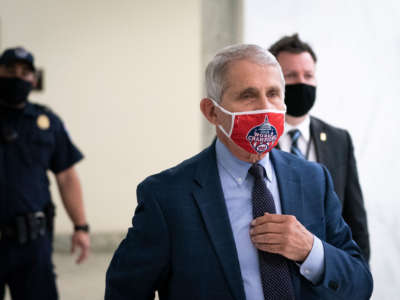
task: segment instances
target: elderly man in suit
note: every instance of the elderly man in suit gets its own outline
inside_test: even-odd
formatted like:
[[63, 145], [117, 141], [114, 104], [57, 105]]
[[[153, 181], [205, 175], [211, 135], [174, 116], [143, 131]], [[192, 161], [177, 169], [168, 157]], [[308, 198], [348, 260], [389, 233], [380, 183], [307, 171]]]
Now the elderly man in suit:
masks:
[[270, 47], [271, 53], [275, 55], [282, 69], [285, 78], [286, 86], [285, 101], [287, 108], [285, 132], [279, 142], [280, 148], [306, 159], [324, 164], [332, 176], [335, 190], [342, 204], [342, 216], [352, 230], [353, 238], [361, 249], [364, 258], [368, 261], [370, 256], [370, 246], [366, 212], [364, 206], [363, 198], [359, 182], [358, 175], [351, 137], [347, 131], [332, 126], [315, 117], [310, 116], [309, 112], [315, 102], [316, 94], [316, 56], [310, 45], [300, 40], [297, 34], [280, 39]]
[[273, 149], [283, 131], [285, 109], [284, 98], [284, 79], [276, 59], [267, 51], [257, 45], [235, 45], [221, 50], [208, 65], [206, 72], [207, 98], [202, 99], [200, 107], [207, 120], [216, 126], [217, 139], [210, 147], [173, 168], [147, 178], [137, 188], [138, 205], [127, 235], [115, 253], [107, 272], [105, 299], [110, 300], [130, 299], [143, 300], [153, 299], [157, 290], [161, 299], [243, 300], [280, 299], [368, 299], [372, 292], [372, 277], [356, 243], [351, 238], [351, 231], [341, 217], [340, 203], [334, 191], [329, 173], [324, 167]]

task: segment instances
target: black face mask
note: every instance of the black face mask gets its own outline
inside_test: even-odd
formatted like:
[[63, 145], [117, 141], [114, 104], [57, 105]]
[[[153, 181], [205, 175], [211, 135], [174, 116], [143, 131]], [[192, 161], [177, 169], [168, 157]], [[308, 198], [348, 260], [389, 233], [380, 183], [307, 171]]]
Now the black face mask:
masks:
[[313, 106], [315, 102], [316, 92], [316, 87], [314, 86], [300, 83], [298, 84], [289, 84], [285, 86], [285, 103], [287, 107], [287, 114], [295, 117], [299, 117], [304, 115], [308, 113]]
[[16, 77], [0, 77], [0, 99], [6, 104], [10, 106], [16, 106], [26, 101], [29, 94], [32, 89], [32, 83], [29, 82]]

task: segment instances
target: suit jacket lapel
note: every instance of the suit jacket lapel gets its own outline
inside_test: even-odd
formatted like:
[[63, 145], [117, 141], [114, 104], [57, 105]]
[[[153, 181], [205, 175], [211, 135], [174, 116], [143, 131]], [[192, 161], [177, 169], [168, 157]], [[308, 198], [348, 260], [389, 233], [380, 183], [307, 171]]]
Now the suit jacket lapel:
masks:
[[244, 288], [234, 239], [218, 173], [215, 150], [215, 142], [207, 151], [205, 158], [201, 160], [196, 171], [195, 180], [198, 188], [193, 191], [193, 195], [198, 205], [207, 230], [218, 257], [221, 263], [224, 274], [231, 289], [234, 299], [239, 300], [245, 300], [245, 295]]
[[298, 173], [297, 169], [289, 164], [280, 151], [273, 149], [270, 154], [271, 159], [277, 178], [281, 204], [282, 208], [282, 213], [285, 214], [295, 215], [298, 220], [303, 224], [303, 205], [304, 197], [301, 186], [302, 185], [301, 178]]
[[325, 133], [324, 130], [320, 124], [312, 117], [311, 116], [310, 129], [311, 137], [313, 140], [315, 147], [317, 157], [317, 161], [321, 163], [326, 164], [325, 158], [326, 158], [325, 152], [324, 150], [326, 142], [322, 142], [321, 139], [321, 133]]

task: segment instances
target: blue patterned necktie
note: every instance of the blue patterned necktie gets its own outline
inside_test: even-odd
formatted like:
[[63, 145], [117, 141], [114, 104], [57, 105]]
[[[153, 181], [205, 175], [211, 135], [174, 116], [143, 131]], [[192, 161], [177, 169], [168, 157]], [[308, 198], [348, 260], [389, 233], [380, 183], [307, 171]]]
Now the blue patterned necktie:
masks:
[[302, 153], [300, 149], [298, 147], [297, 142], [301, 135], [301, 132], [297, 129], [295, 129], [288, 132], [288, 133], [291, 138], [291, 147], [290, 152], [295, 155], [301, 158], [305, 159], [305, 157]]
[[[263, 291], [265, 300], [282, 300], [295, 299], [287, 260], [283, 256], [258, 250], [260, 269]], [[264, 179], [265, 175], [265, 168], [259, 164], [253, 164], [249, 171], [249, 172], [254, 178], [254, 183], [252, 195], [253, 214], [254, 218], [264, 215], [265, 212], [272, 213], [276, 213], [275, 205], [272, 194], [267, 187]]]

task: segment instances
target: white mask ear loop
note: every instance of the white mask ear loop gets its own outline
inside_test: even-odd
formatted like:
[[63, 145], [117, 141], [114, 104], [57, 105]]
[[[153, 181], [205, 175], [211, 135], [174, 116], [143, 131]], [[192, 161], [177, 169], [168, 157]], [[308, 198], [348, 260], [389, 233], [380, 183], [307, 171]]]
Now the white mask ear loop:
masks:
[[218, 128], [229, 138], [230, 138], [233, 130], [234, 124], [235, 113], [230, 112], [225, 109], [221, 106], [214, 100], [210, 98], [210, 99], [216, 107], [217, 107], [223, 112], [231, 116], [231, 127], [229, 131], [229, 133], [228, 134], [224, 128], [223, 128], [221, 124], [218, 125]]

